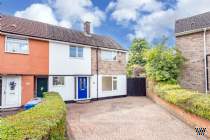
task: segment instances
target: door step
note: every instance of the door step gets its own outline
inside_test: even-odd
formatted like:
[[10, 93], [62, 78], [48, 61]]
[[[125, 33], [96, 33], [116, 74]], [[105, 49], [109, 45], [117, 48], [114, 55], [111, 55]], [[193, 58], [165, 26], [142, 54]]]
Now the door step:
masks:
[[81, 104], [89, 103], [92, 101], [89, 99], [86, 100], [79, 100], [75, 102]]

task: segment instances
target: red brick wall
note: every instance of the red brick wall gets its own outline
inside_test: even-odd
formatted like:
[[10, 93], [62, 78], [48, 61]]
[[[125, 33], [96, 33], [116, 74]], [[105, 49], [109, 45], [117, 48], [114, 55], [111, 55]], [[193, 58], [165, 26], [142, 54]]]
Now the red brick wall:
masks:
[[49, 43], [45, 41], [36, 40], [32, 39], [29, 39], [29, 49], [30, 53], [28, 55], [23, 54], [19, 54], [5, 53], [5, 36], [1, 35], [0, 36], [0, 74], [26, 74], [43, 75], [47, 75], [49, 72]]
[[21, 84], [22, 82], [22, 91], [21, 100], [21, 104], [23, 105], [34, 97], [34, 76], [22, 76], [21, 79], [22, 79]]

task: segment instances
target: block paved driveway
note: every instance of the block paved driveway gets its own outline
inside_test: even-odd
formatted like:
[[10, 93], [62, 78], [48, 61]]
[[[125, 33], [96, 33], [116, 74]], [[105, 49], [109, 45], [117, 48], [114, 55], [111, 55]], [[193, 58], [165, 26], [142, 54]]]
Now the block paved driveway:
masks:
[[195, 130], [187, 125], [158, 105], [156, 104], [146, 97], [124, 97], [126, 98], [108, 99], [109, 100], [94, 101], [90, 103], [82, 104], [68, 104], [68, 112], [67, 119], [70, 126], [71, 140], [199, 140], [206, 140], [206, 138], [202, 136], [196, 136]]

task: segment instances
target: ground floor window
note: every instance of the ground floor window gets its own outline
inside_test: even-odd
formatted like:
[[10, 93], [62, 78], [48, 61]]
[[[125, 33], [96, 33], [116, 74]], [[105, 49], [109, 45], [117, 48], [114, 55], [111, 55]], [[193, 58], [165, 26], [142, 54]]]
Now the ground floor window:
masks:
[[53, 76], [53, 86], [61, 86], [65, 84], [64, 80], [65, 82], [64, 77], [64, 76]]
[[117, 90], [117, 77], [107, 76], [103, 76], [102, 79], [102, 91], [110, 91]]

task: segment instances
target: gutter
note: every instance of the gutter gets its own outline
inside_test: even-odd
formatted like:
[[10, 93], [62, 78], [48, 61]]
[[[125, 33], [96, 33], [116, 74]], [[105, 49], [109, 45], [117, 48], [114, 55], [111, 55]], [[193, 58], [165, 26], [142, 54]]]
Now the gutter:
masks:
[[176, 37], [184, 35], [186, 35], [194, 33], [203, 32], [204, 30], [205, 29], [206, 31], [210, 30], [210, 27], [207, 27], [207, 28], [203, 28], [191, 30], [182, 32], [176, 33], [175, 34]]

